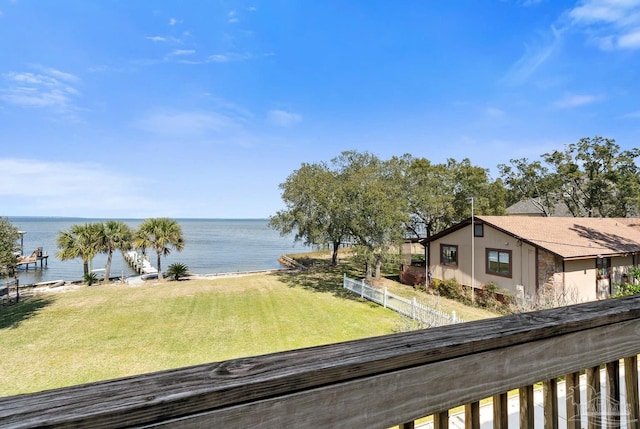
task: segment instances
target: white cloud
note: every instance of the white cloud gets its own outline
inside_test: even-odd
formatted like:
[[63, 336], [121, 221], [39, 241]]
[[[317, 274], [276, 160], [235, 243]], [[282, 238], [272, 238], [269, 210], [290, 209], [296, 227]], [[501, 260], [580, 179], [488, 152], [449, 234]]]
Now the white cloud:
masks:
[[169, 27], [170, 26], [174, 26], [178, 24], [182, 24], [184, 22], [181, 20], [179, 20], [175, 18], [170, 18], [168, 22]]
[[272, 110], [268, 112], [267, 118], [270, 123], [274, 125], [285, 127], [292, 126], [302, 121], [302, 115], [295, 113], [289, 112], [282, 110]]
[[147, 115], [136, 122], [137, 127], [146, 131], [158, 134], [174, 136], [201, 136], [211, 134], [227, 133], [240, 130], [241, 126], [239, 120], [233, 117], [215, 112], [201, 111], [156, 111]]
[[640, 118], [640, 110], [636, 110], [638, 111], [630, 112], [622, 116], [624, 118]]
[[173, 36], [163, 36], [157, 35], [155, 36], [145, 36], [145, 39], [149, 40], [155, 43], [164, 43], [179, 44], [183, 43], [182, 40]]
[[568, 14], [572, 25], [585, 31], [591, 43], [604, 50], [625, 49], [640, 49], [640, 0], [584, 0], [580, 5], [571, 10]]
[[634, 32], [628, 33], [623, 35], [618, 38], [618, 46], [621, 48], [635, 49], [640, 48], [640, 29]]
[[175, 50], [170, 53], [171, 56], [186, 56], [195, 54], [197, 52], [194, 50], [183, 50], [177, 49], [179, 50]]
[[[19, 213], [23, 215], [31, 215], [45, 213], [55, 215], [94, 215], [112, 210], [122, 212], [141, 205], [148, 207], [154, 206], [155, 203], [144, 196], [144, 183], [137, 178], [123, 175], [106, 170], [99, 165], [64, 162], [55, 162], [33, 159], [6, 158], [0, 160], [0, 196], [5, 201], [21, 201], [23, 205], [42, 212], [38, 213]], [[34, 178], [47, 182], [47, 186], [24, 186], [33, 183]], [[100, 206], [96, 206], [96, 201], [100, 201]]]
[[520, 84], [527, 81], [560, 49], [562, 42], [562, 31], [552, 26], [550, 32], [544, 37], [547, 39], [535, 45], [529, 45], [525, 46], [525, 52], [521, 58], [517, 60], [504, 77], [503, 80], [510, 84]]
[[154, 42], [165, 42], [169, 40], [165, 37], [161, 36], [146, 36], [145, 38]]
[[214, 54], [207, 57], [207, 62], [216, 62], [220, 63], [229, 62], [233, 62], [244, 61], [253, 58], [252, 54], [228, 53], [223, 54]]
[[41, 71], [37, 73], [29, 72], [9, 72], [4, 75], [6, 86], [0, 90], [0, 99], [8, 103], [26, 107], [51, 107], [63, 111], [72, 110], [74, 98], [81, 94], [73, 85], [80, 80], [75, 75], [54, 69], [34, 66]]
[[563, 109], [566, 108], [580, 107], [581, 106], [593, 103], [599, 99], [599, 97], [591, 95], [584, 94], [580, 95], [568, 95], [554, 102], [554, 107]]

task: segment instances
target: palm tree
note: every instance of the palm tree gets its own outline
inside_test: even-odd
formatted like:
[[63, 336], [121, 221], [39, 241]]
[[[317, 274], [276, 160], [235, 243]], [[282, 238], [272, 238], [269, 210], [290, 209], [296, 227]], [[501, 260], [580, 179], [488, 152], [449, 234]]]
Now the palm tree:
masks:
[[102, 252], [105, 248], [103, 227], [102, 223], [73, 224], [69, 230], [61, 231], [56, 239], [59, 250], [55, 256], [61, 260], [68, 260], [78, 258], [82, 258], [83, 264], [84, 275], [89, 274], [89, 264], [96, 254]]
[[104, 243], [105, 247], [104, 252], [107, 253], [107, 261], [105, 267], [105, 280], [109, 281], [113, 252], [116, 250], [125, 251], [131, 249], [133, 238], [133, 231], [128, 225], [121, 221], [109, 220], [103, 224]]
[[155, 250], [157, 254], [157, 260], [158, 278], [162, 280], [161, 260], [161, 256], [169, 254], [172, 247], [179, 252], [183, 249], [185, 243], [181, 227], [175, 220], [167, 218], [148, 218], [139, 226], [134, 243], [136, 248], [141, 249], [151, 248]]

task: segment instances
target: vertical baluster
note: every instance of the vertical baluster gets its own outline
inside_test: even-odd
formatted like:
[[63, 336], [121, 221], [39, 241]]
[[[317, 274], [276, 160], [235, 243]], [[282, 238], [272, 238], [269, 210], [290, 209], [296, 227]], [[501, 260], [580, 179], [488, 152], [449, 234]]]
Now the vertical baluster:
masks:
[[607, 391], [606, 410], [606, 427], [615, 429], [620, 428], [620, 415], [623, 410], [620, 394], [620, 386], [619, 361], [606, 363], [606, 387]]
[[533, 386], [531, 385], [529, 386], [521, 387], [519, 390], [520, 408], [520, 428], [534, 428], [534, 415]]
[[580, 372], [567, 374], [565, 384], [566, 390], [565, 394], [566, 400], [567, 424], [567, 429], [581, 429], [581, 414], [580, 416], [581, 408], [580, 385]]
[[558, 408], [557, 385], [557, 379], [551, 379], [543, 382], [543, 390], [544, 422], [544, 429], [558, 429]]
[[434, 425], [434, 429], [448, 429], [449, 427], [449, 413], [448, 411], [444, 411], [436, 414], [435, 413], [433, 417]]
[[640, 399], [638, 389], [638, 361], [637, 356], [632, 356], [624, 359], [625, 382], [626, 402], [626, 408], [625, 408], [628, 427], [634, 429], [640, 429], [640, 404], [639, 406]]
[[587, 381], [586, 392], [587, 390], [587, 414], [588, 428], [591, 429], [601, 428], [601, 403], [600, 399], [601, 395], [600, 374], [600, 370], [599, 366], [586, 369]]
[[465, 405], [465, 429], [480, 429], [480, 419], [479, 402], [473, 402]]
[[507, 393], [504, 393], [493, 396], [493, 425], [494, 429], [508, 429], [508, 402]]

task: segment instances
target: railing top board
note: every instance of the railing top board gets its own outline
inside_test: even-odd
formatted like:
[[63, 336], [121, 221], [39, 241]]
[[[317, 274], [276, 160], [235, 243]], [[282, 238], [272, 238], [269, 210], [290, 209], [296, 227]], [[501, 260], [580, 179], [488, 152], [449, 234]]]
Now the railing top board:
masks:
[[0, 398], [0, 426], [22, 427], [73, 426], [110, 427], [139, 425], [279, 396], [305, 390], [387, 373], [440, 361], [632, 320], [640, 317], [640, 297], [624, 297], [529, 313], [525, 313], [442, 327], [258, 356], [200, 365], [18, 396]]

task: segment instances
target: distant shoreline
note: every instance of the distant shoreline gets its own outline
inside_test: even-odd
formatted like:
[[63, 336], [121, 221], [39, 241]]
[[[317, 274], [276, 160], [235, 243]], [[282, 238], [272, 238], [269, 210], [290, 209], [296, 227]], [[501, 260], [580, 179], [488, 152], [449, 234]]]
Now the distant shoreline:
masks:
[[[8, 215], [3, 215], [11, 221], [13, 219], [42, 220], [87, 221], [117, 220], [136, 221], [142, 221], [150, 217], [137, 218], [125, 217], [85, 217], [63, 216], [30, 216]], [[245, 221], [268, 221], [270, 217], [242, 218], [195, 218], [187, 217], [183, 218], [179, 217], [170, 217], [173, 219], [180, 221]]]

